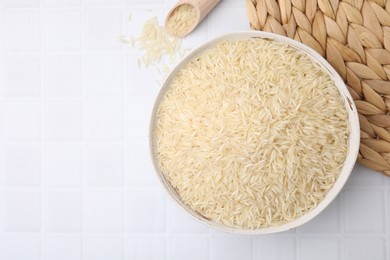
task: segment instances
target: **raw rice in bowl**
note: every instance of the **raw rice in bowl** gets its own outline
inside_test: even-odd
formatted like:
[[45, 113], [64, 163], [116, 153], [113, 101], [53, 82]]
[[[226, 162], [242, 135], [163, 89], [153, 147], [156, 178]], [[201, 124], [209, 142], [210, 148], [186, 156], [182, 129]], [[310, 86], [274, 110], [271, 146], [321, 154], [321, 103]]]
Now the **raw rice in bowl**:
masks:
[[214, 227], [227, 231], [251, 234], [268, 233], [286, 230], [298, 226], [311, 219], [330, 203], [337, 194], [347, 179], [356, 159], [359, 143], [359, 127], [356, 110], [344, 83], [326, 61], [310, 49], [289, 39], [271, 34], [255, 32], [247, 32], [228, 35], [212, 41], [193, 52], [179, 64], [167, 79], [155, 104], [150, 131], [152, 155], [157, 173], [167, 191], [185, 210], [198, 219]]

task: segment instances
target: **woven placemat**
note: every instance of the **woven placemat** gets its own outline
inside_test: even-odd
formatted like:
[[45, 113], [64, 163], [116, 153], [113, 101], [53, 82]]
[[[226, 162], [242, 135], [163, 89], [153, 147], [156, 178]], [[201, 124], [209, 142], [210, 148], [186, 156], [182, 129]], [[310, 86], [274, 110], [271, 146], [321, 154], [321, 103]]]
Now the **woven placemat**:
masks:
[[390, 0], [254, 0], [247, 0], [247, 13], [252, 29], [272, 32], [292, 38], [309, 46], [325, 57], [328, 61], [338, 72], [347, 84], [351, 94], [354, 99], [359, 113], [361, 129], [361, 142], [358, 162], [365, 166], [390, 176], [390, 39]]

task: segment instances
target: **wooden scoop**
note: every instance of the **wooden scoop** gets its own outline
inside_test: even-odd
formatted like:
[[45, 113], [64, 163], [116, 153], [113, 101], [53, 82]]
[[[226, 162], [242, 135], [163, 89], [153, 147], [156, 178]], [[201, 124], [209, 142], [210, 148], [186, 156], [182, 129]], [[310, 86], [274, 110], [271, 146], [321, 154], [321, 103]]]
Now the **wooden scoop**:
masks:
[[195, 8], [196, 16], [196, 21], [184, 32], [180, 34], [175, 34], [175, 36], [183, 37], [193, 31], [197, 26], [207, 15], [220, 1], [221, 0], [179, 0], [172, 8], [168, 13], [165, 22], [165, 29], [166, 27], [168, 33], [173, 34], [168, 30], [167, 25], [169, 20], [172, 16], [176, 8], [177, 8], [182, 5], [187, 4], [192, 6]]

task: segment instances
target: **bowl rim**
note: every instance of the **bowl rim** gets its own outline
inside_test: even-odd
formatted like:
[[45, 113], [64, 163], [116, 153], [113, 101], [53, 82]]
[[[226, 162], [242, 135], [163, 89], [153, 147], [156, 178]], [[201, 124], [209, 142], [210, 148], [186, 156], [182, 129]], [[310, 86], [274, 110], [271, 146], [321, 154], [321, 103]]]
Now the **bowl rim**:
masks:
[[[161, 88], [155, 100], [150, 120], [149, 129], [149, 149], [155, 174], [157, 178], [170, 198], [174, 201], [189, 215], [208, 226], [225, 232], [237, 234], [252, 235], [268, 234], [286, 231], [300, 226], [311, 220], [326, 208], [337, 196], [344, 186], [352, 171], [358, 155], [360, 143], [360, 127], [357, 109], [349, 92], [343, 80], [333, 67], [319, 54], [311, 48], [301, 43], [290, 38], [272, 33], [257, 31], [237, 31], [235, 32], [227, 33], [207, 41], [195, 48], [181, 59], [164, 80]], [[182, 202], [171, 185], [157, 166], [154, 149], [154, 134], [156, 113], [163, 97], [169, 86], [170, 81], [185, 64], [195, 56], [214, 46], [219, 42], [226, 40], [251, 39], [252, 38], [258, 38], [271, 40], [284, 43], [304, 53], [323, 68], [333, 80], [342, 97], [343, 101], [348, 113], [350, 129], [347, 155], [342, 169], [335, 183], [325, 196], [323, 200], [312, 210], [292, 221], [282, 224], [283, 225], [256, 229], [242, 229], [235, 227], [231, 227], [221, 223], [210, 220], [196, 212]]]

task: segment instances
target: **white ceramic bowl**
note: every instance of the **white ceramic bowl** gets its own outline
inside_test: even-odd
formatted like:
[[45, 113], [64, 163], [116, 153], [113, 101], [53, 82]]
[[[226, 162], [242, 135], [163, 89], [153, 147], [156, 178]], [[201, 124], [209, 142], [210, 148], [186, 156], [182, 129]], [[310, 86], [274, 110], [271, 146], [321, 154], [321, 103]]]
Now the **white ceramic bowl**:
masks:
[[[358, 154], [360, 141], [360, 129], [357, 110], [345, 84], [338, 74], [325, 59], [312, 49], [292, 39], [271, 33], [255, 31], [244, 31], [242, 32], [236, 32], [227, 34], [207, 42], [194, 50], [185, 57], [181, 61], [166, 78], [156, 100], [152, 114], [150, 128], [150, 147], [153, 164], [159, 180], [170, 197], [188, 213], [196, 219], [214, 228], [227, 232], [251, 235], [274, 233], [289, 230], [297, 227], [311, 220], [327, 207], [338, 194], [347, 180], [354, 166]], [[327, 71], [333, 80], [341, 95], [349, 115], [350, 131], [348, 153], [341, 172], [337, 180], [326, 196], [318, 205], [318, 206], [309, 212], [293, 221], [278, 226], [256, 229], [254, 230], [233, 228], [218, 222], [208, 220], [193, 210], [182, 202], [176, 192], [158, 168], [155, 158], [154, 149], [154, 131], [156, 112], [161, 100], [169, 86], [170, 82], [181, 68], [196, 56], [199, 55], [209, 48], [214, 46], [219, 42], [226, 40], [239, 39], [249, 39], [251, 38], [263, 38], [285, 43], [308, 55], [315, 62], [321, 65], [324, 70]]]

